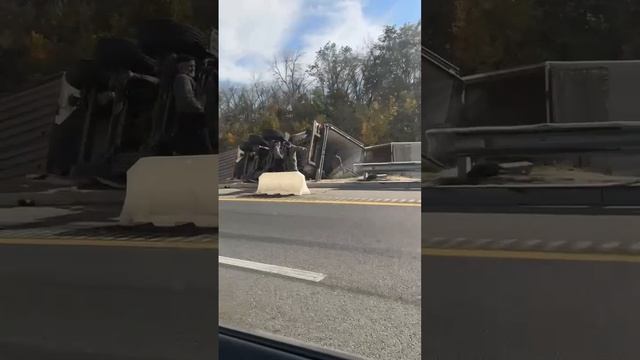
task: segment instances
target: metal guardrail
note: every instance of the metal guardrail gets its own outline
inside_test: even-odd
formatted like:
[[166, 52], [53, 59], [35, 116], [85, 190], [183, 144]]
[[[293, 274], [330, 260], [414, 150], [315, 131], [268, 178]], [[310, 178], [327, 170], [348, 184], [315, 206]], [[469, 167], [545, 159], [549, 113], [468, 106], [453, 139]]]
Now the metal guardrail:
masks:
[[366, 178], [367, 173], [371, 173], [376, 174], [388, 172], [409, 172], [420, 171], [421, 167], [421, 161], [406, 161], [402, 162], [397, 162], [375, 163], [356, 163], [353, 165], [356, 171], [364, 173]]
[[511, 155], [529, 155], [555, 153], [590, 152], [640, 151], [640, 122], [604, 122], [600, 123], [581, 123], [547, 124], [505, 127], [489, 127], [434, 129], [426, 132], [426, 157], [436, 160], [466, 156]]
[[623, 152], [628, 153], [640, 153], [640, 122], [602, 122], [598, 123], [575, 123], [490, 127], [435, 129], [426, 132], [424, 157], [437, 163], [448, 163], [453, 160], [457, 161], [458, 176], [464, 178], [473, 165], [474, 158], [486, 157], [523, 156], [530, 156], [554, 154]]

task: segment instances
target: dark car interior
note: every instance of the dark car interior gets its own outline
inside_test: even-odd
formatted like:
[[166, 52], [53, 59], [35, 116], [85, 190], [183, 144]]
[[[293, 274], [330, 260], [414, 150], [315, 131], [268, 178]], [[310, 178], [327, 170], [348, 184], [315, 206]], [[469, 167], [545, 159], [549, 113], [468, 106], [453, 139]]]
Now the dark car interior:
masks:
[[257, 359], [266, 360], [366, 360], [363, 358], [316, 347], [289, 339], [282, 338], [272, 335], [245, 332], [225, 326], [219, 326], [219, 360], [253, 360]]

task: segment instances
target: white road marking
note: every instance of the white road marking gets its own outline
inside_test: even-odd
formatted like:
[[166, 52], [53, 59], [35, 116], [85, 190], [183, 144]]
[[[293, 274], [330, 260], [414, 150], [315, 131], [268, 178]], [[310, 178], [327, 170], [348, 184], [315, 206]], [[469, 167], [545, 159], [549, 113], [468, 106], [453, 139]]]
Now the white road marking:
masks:
[[563, 240], [559, 240], [557, 241], [553, 241], [548, 243], [546, 247], [550, 249], [559, 247], [568, 241]]
[[441, 242], [447, 240], [447, 238], [445, 237], [434, 237], [430, 239], [427, 241], [431, 243]]
[[457, 237], [447, 243], [446, 246], [451, 247], [459, 245], [461, 243], [465, 242], [467, 239], [463, 237]]
[[475, 240], [474, 246], [482, 246], [493, 241], [492, 239], [480, 239], [476, 241]]
[[519, 240], [517, 239], [507, 239], [505, 240], [501, 240], [497, 242], [494, 246], [499, 247], [507, 247], [517, 241]]
[[582, 241], [578, 241], [574, 243], [572, 247], [575, 249], [585, 249], [591, 246], [593, 242], [589, 241], [583, 240]]
[[542, 240], [536, 239], [531, 239], [533, 240], [526, 241], [525, 244], [526, 247], [532, 247], [542, 242]]
[[72, 222], [68, 224], [71, 227], [94, 227], [107, 226], [114, 225], [114, 221], [103, 222], [105, 221], [99, 222], [101, 221], [81, 221], [77, 222]]
[[591, 206], [587, 205], [526, 205], [522, 207], [529, 208], [543, 208], [562, 209], [581, 209], [588, 208]]
[[271, 273], [314, 282], [319, 282], [325, 278], [325, 274], [292, 268], [282, 266], [274, 265], [239, 259], [219, 256], [219, 263], [253, 270]]
[[616, 241], [612, 242], [610, 242], [602, 244], [600, 247], [603, 249], [612, 249], [617, 247], [621, 245], [621, 243]]

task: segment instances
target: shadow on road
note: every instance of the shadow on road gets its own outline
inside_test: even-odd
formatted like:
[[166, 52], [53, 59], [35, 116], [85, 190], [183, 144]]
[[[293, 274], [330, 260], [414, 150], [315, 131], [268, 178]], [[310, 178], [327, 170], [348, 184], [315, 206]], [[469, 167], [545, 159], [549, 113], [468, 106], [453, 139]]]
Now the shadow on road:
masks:
[[81, 209], [76, 212], [68, 214], [43, 218], [34, 220], [35, 221], [21, 223], [0, 225], [0, 230], [15, 230], [39, 228], [45, 228], [65, 225], [74, 222], [113, 222], [116, 224], [112, 219], [119, 216], [120, 212], [120, 207], [102, 207], [100, 208], [87, 208]]

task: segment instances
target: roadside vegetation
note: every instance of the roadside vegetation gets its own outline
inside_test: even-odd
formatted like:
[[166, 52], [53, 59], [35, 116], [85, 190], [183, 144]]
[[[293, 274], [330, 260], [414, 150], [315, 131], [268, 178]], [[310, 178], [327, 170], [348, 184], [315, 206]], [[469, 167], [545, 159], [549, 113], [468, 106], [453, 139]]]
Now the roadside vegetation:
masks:
[[598, 0], [431, 0], [428, 12], [423, 20], [426, 25], [424, 43], [428, 47], [460, 67], [464, 75], [541, 62], [548, 60], [619, 60], [640, 58], [640, 41], [637, 30], [637, 24], [640, 17], [640, 0], [622, 0], [618, 1]]
[[42, 78], [67, 69], [79, 59], [87, 59], [92, 57], [98, 39], [104, 36], [133, 37], [136, 25], [147, 19], [160, 18], [168, 18], [194, 26], [207, 33], [211, 30], [212, 19], [217, 13], [217, 3], [209, 0], [116, 0], [105, 1], [99, 0], [2, 0], [0, 4], [0, 21], [3, 25], [0, 36], [0, 93], [9, 93], [28, 86]]
[[309, 129], [313, 120], [332, 123], [368, 145], [396, 141], [420, 141], [420, 22], [397, 27], [389, 25], [377, 40], [369, 44], [361, 51], [329, 42], [316, 52], [314, 61], [309, 64], [302, 64], [302, 53], [285, 54], [274, 59], [272, 66], [272, 78], [247, 84], [225, 84], [220, 86], [220, 117], [221, 151], [232, 149], [247, 138], [249, 134], [258, 133], [264, 129], [274, 128], [292, 133]]

